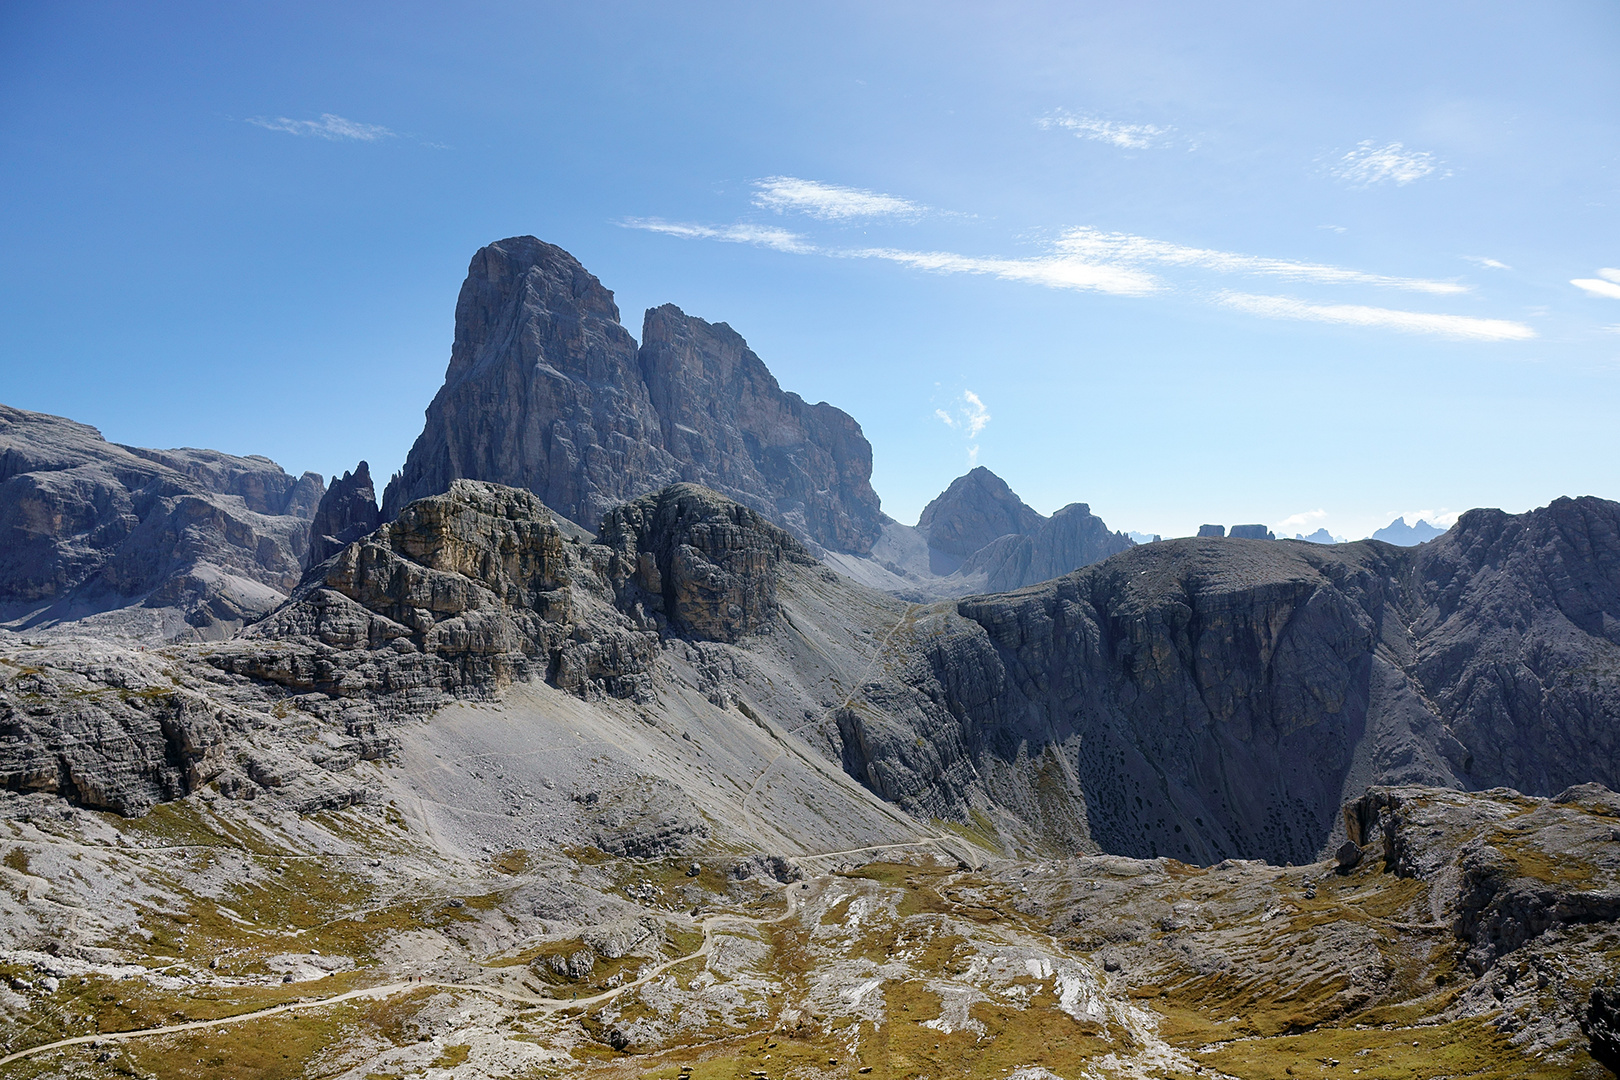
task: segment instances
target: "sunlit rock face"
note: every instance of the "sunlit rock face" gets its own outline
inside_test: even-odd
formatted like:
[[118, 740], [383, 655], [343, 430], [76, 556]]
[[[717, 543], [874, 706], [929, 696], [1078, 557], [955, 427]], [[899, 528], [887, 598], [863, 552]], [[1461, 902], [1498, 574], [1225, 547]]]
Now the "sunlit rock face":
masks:
[[384, 496], [384, 518], [392, 517], [411, 500], [444, 491], [455, 477], [485, 480], [530, 489], [559, 514], [592, 529], [611, 506], [678, 481], [699, 483], [746, 504], [803, 538], [837, 551], [869, 551], [882, 523], [878, 500], [870, 485], [871, 449], [853, 418], [827, 404], [810, 404], [782, 390], [763, 363], [730, 327], [691, 317], [670, 305], [648, 311], [640, 348], [622, 324], [612, 294], [567, 252], [531, 237], [516, 237], [487, 246], [476, 253], [457, 303], [455, 340], [444, 386], [429, 406], [425, 429]]
[[49, 625], [100, 614], [100, 623], [144, 639], [222, 637], [279, 605], [299, 580], [312, 515], [325, 490], [318, 475], [291, 476], [270, 460], [195, 449], [157, 450], [109, 444], [95, 428], [58, 417], [0, 406], [0, 621], [14, 628]]

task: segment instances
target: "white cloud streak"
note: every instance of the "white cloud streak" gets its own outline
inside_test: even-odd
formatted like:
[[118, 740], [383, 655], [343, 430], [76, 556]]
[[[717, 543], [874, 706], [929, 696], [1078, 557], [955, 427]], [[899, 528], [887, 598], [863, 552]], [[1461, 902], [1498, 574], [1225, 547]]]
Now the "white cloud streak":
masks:
[[1396, 330], [1403, 332], [1427, 334], [1454, 339], [1491, 342], [1529, 340], [1536, 336], [1535, 331], [1525, 324], [1507, 320], [1407, 311], [1359, 305], [1335, 304], [1313, 304], [1292, 298], [1225, 292], [1218, 296], [1219, 302], [1234, 309], [1269, 318], [1302, 320]]
[[283, 132], [302, 137], [316, 137], [332, 141], [353, 141], [374, 142], [383, 139], [396, 137], [396, 133], [383, 126], [360, 123], [329, 113], [323, 113], [319, 120], [295, 120], [284, 117], [249, 117], [246, 122], [269, 130]]
[[1275, 525], [1274, 529], [1280, 533], [1289, 530], [1299, 531], [1306, 527], [1319, 525], [1328, 515], [1324, 508], [1291, 515]]
[[1477, 256], [1461, 256], [1467, 260], [1487, 269], [1508, 270], [1512, 270], [1511, 266], [1493, 258]]
[[1430, 152], [1407, 150], [1401, 142], [1395, 142], [1382, 146], [1375, 146], [1372, 140], [1364, 140], [1354, 149], [1343, 155], [1329, 170], [1339, 179], [1354, 186], [1365, 187], [1386, 183], [1403, 186], [1436, 173], [1443, 163]]
[[1151, 293], [1160, 287], [1152, 275], [1131, 268], [1090, 262], [1077, 257], [1058, 255], [1017, 259], [970, 256], [946, 252], [925, 252], [886, 248], [869, 248], [837, 253], [848, 257], [882, 259], [930, 272], [944, 274], [975, 274], [1057, 288], [1135, 296]]
[[1620, 269], [1610, 268], [1602, 268], [1597, 271], [1599, 277], [1614, 283], [1620, 283]]
[[1069, 131], [1080, 138], [1108, 143], [1122, 149], [1142, 150], [1162, 147], [1168, 145], [1165, 137], [1175, 129], [1147, 124], [1126, 124], [1090, 116], [1075, 116], [1060, 112], [1036, 120], [1037, 125], [1045, 129], [1059, 129]]
[[834, 221], [884, 217], [897, 218], [916, 218], [925, 213], [927, 208], [899, 197], [867, 190], [823, 183], [794, 177], [777, 176], [764, 178], [755, 182], [754, 205], [781, 213], [787, 211], [801, 212], [823, 220]]
[[1450, 282], [1377, 275], [1335, 266], [1255, 256], [1191, 247], [1124, 233], [1106, 233], [1084, 226], [1066, 232], [1056, 246], [1060, 252], [1094, 262], [1154, 263], [1209, 270], [1221, 273], [1267, 276], [1292, 281], [1332, 285], [1370, 285], [1443, 295], [1469, 292], [1468, 286]]
[[[838, 258], [879, 259], [931, 273], [982, 275], [1044, 287], [1139, 297], [1163, 291], [1163, 284], [1139, 264], [1150, 263], [1230, 274], [1247, 274], [1320, 285], [1373, 285], [1444, 295], [1469, 291], [1458, 283], [1377, 275], [1328, 265], [1259, 257], [1180, 245], [1127, 234], [1080, 228], [1067, 231], [1053, 246], [1053, 253], [1023, 258], [989, 257], [885, 247], [857, 248], [820, 247], [804, 235], [773, 226], [746, 223], [718, 226], [635, 217], [619, 224], [679, 238], [755, 245], [790, 254], [818, 254]], [[1531, 326], [1515, 321], [1347, 304], [1321, 304], [1288, 297], [1224, 291], [1213, 297], [1218, 304], [1267, 318], [1290, 319], [1387, 329], [1474, 341], [1520, 341], [1537, 337]], [[1574, 284], [1602, 295], [1620, 297], [1620, 282], [1583, 278]], [[940, 419], [951, 425], [967, 420], [939, 411]], [[1620, 270], [1601, 272], [1620, 278]]]
[[630, 218], [621, 222], [622, 226], [659, 233], [685, 239], [704, 239], [761, 246], [791, 254], [808, 254], [818, 252], [818, 248], [801, 235], [776, 227], [747, 224], [740, 224], [716, 227], [690, 223], [670, 222], [655, 218]]
[[1594, 279], [1571, 279], [1570, 283], [1590, 294], [1607, 298], [1620, 299], [1620, 284], [1608, 280]]

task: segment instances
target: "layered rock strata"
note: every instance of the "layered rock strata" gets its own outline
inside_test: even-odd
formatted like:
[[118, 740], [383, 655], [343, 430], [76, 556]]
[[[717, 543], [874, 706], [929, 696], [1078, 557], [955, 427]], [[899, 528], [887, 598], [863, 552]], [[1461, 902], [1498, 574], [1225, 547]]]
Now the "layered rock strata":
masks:
[[[1148, 545], [1047, 583], [1011, 594], [975, 597], [934, 613], [898, 680], [860, 696], [839, 720], [846, 766], [887, 797], [922, 810], [948, 811], [980, 784], [1055, 835], [1064, 835], [1061, 806], [1085, 813], [1085, 836], [1110, 852], [1210, 862], [1234, 856], [1308, 862], [1334, 837], [1339, 805], [1373, 783], [1421, 783], [1468, 788], [1507, 786], [1543, 796], [1588, 780], [1618, 787], [1615, 716], [1620, 715], [1620, 503], [1566, 498], [1528, 514], [1472, 511], [1443, 539], [1414, 551], [1370, 541], [1330, 548], [1289, 541], [1190, 539]], [[1039, 784], [1019, 786], [1032, 768], [1043, 774]]]
[[221, 636], [274, 608], [298, 582], [308, 541], [309, 521], [324, 490], [319, 475], [290, 476], [265, 457], [236, 457], [209, 450], [153, 450], [109, 444], [96, 429], [62, 418], [0, 406], [0, 617], [14, 627], [45, 625], [97, 613], [123, 630], [143, 637]]
[[616, 504], [681, 480], [706, 485], [750, 506], [802, 537], [834, 550], [865, 552], [881, 528], [878, 500], [870, 486], [871, 450], [856, 422], [826, 403], [811, 405], [782, 389], [741, 337], [724, 324], [709, 324], [668, 305], [648, 311], [640, 348], [621, 324], [611, 293], [567, 252], [531, 237], [516, 237], [488, 245], [475, 255], [457, 303], [455, 337], [445, 383], [428, 408], [425, 429], [384, 496], [383, 517], [393, 517], [411, 500], [443, 492], [456, 477], [484, 480], [530, 489], [558, 513], [591, 529]]

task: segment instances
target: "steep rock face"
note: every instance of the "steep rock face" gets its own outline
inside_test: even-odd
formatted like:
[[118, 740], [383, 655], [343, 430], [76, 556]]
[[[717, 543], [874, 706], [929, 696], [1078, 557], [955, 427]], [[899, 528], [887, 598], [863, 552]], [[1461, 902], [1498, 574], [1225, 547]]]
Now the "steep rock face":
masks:
[[1009, 534], [1027, 534], [1038, 528], [1045, 521], [1041, 515], [1022, 502], [1001, 478], [981, 465], [953, 481], [949, 487], [926, 506], [918, 520], [917, 528], [927, 537], [930, 547], [946, 554], [965, 558], [979, 551], [996, 539]]
[[604, 518], [598, 541], [616, 552], [612, 573], [622, 606], [663, 615], [682, 635], [713, 641], [736, 642], [748, 634], [769, 631], [777, 612], [776, 586], [777, 568], [784, 560], [812, 566], [815, 562], [795, 539], [754, 511], [696, 485], [680, 484], [616, 508]]
[[644, 697], [658, 649], [658, 636], [617, 611], [604, 572], [611, 553], [568, 539], [540, 500], [526, 490], [456, 479], [445, 494], [414, 501], [393, 521], [311, 570], [285, 606], [244, 633], [238, 648], [222, 651], [215, 660], [228, 670], [294, 688], [348, 696], [384, 695], [433, 703], [458, 693], [484, 694], [519, 679], [540, 678], [583, 696]]
[[1414, 701], [1393, 659], [1402, 652], [1390, 564], [1376, 548], [1337, 558], [1319, 548], [1292, 545], [1278, 557], [1275, 543], [1183, 540], [1141, 547], [1088, 569], [1009, 595], [970, 598], [957, 606], [971, 626], [932, 645], [930, 688], [956, 723], [990, 745], [1053, 746], [1082, 792], [1092, 837], [1107, 851], [1209, 862], [1233, 855], [1308, 862], [1330, 834], [1345, 792], [1383, 768], [1420, 782], [1451, 782], [1443, 760], [1424, 749], [1437, 741], [1439, 724]]
[[57, 417], [0, 406], [0, 602], [17, 625], [32, 625], [135, 605], [174, 615], [164, 623], [163, 636], [224, 633], [272, 609], [297, 582], [308, 537], [308, 519], [324, 490], [318, 475], [290, 476], [264, 457], [241, 458], [206, 450], [149, 450], [108, 444], [94, 428]]
[[1333, 836], [1339, 804], [1372, 784], [1430, 784], [1467, 789], [1504, 785], [1544, 796], [1585, 781], [1616, 784], [1615, 716], [1620, 715], [1620, 572], [1620, 503], [1568, 498], [1524, 515], [1472, 511], [1444, 538], [1416, 551], [1371, 541], [1327, 547], [1299, 542], [1220, 538], [1167, 541], [1140, 547], [1061, 578], [1008, 594], [967, 598], [919, 644], [904, 677], [915, 697], [902, 708], [879, 702], [844, 726], [850, 771], [917, 805], [962, 799], [961, 761], [985, 778], [1009, 763], [1051, 761], [1051, 785], [1071, 784], [1083, 804], [1091, 838], [1110, 852], [1211, 862], [1230, 856], [1309, 862]]
[[306, 567], [317, 565], [352, 543], [375, 531], [382, 523], [368, 463], [362, 460], [353, 473], [345, 472], [341, 478], [336, 478], [321, 499], [310, 524], [309, 545], [305, 560]]
[[1412, 552], [1411, 588], [1424, 602], [1414, 629], [1421, 642], [1412, 671], [1459, 742], [1452, 755], [1459, 773], [1471, 787], [1511, 786], [1530, 793], [1547, 794], [1590, 780], [1620, 789], [1620, 504], [1591, 497], [1557, 499], [1545, 508], [1514, 516], [1495, 510], [1470, 510], [1447, 534]]
[[867, 551], [881, 526], [877, 498], [870, 486], [871, 450], [853, 419], [826, 404], [810, 405], [781, 390], [764, 366], [729, 327], [692, 318], [671, 306], [650, 310], [640, 350], [621, 323], [611, 294], [568, 253], [531, 237], [517, 237], [483, 247], [474, 258], [457, 304], [455, 340], [445, 384], [429, 407], [423, 433], [384, 496], [383, 517], [390, 518], [414, 499], [443, 492], [454, 478], [472, 478], [527, 488], [566, 517], [593, 529], [609, 507], [681, 480], [710, 484], [805, 537], [835, 550]]
[[878, 498], [870, 484], [873, 454], [856, 421], [827, 403], [807, 404], [796, 394], [783, 392], [767, 367], [726, 323], [713, 324], [685, 314], [672, 304], [647, 311], [638, 362], [659, 422], [664, 448], [678, 461], [682, 479], [714, 489], [789, 526], [797, 534], [839, 551], [869, 551], [882, 521]]
[[965, 576], [985, 574], [987, 591], [1004, 592], [1056, 577], [1103, 560], [1132, 546], [1132, 541], [1122, 533], [1111, 532], [1103, 521], [1091, 514], [1087, 504], [1073, 503], [1060, 509], [1025, 534], [1000, 537], [976, 551], [963, 562], [960, 572]]
[[680, 479], [674, 459], [660, 446], [659, 427], [638, 368], [635, 342], [621, 324], [612, 293], [565, 251], [531, 237], [515, 237], [489, 245], [476, 252], [457, 301], [454, 340], [445, 383], [430, 404], [423, 433], [412, 447], [401, 475], [389, 482], [383, 501], [383, 518], [392, 519], [411, 501], [444, 492], [457, 477], [484, 480], [527, 489], [568, 518], [592, 528], [605, 510], [626, 498]]

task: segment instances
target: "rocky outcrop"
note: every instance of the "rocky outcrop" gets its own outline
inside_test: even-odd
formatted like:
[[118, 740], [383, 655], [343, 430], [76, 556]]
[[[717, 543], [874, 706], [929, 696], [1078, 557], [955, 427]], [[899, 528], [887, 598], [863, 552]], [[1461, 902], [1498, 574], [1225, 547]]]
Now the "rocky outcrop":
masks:
[[1123, 533], [1111, 532], [1103, 521], [1092, 514], [1087, 504], [1075, 503], [1059, 509], [1048, 519], [1043, 518], [1028, 534], [1001, 537], [975, 552], [964, 561], [960, 571], [964, 578], [984, 574], [986, 592], [1005, 592], [1050, 579], [1103, 560], [1134, 545]]
[[362, 459], [353, 473], [345, 472], [341, 478], [336, 478], [321, 498], [310, 526], [308, 550], [305, 559], [306, 567], [318, 565], [350, 544], [376, 530], [382, 523], [368, 463]]
[[1021, 535], [1034, 532], [1045, 519], [1020, 499], [1001, 478], [981, 465], [953, 481], [948, 488], [926, 506], [918, 520], [917, 529], [927, 537], [930, 547], [945, 554], [965, 558], [979, 551], [996, 539], [1010, 534]]
[[828, 403], [808, 404], [796, 394], [785, 392], [744, 339], [725, 323], [711, 324], [666, 304], [646, 312], [639, 362], [666, 449], [677, 462], [682, 480], [708, 487], [752, 508], [803, 537], [837, 551], [864, 552], [873, 547], [882, 517], [878, 498], [871, 486], [872, 450], [856, 421]]
[[[345, 805], [369, 797], [354, 764], [391, 754], [398, 722], [463, 698], [488, 699], [513, 682], [542, 680], [585, 701], [619, 697], [650, 709], [669, 679], [728, 704], [704, 676], [750, 669], [714, 642], [738, 642], [776, 627], [781, 575], [816, 563], [792, 537], [754, 512], [702, 488], [681, 484], [610, 513], [609, 545], [592, 544], [526, 490], [456, 479], [447, 493], [411, 503], [398, 517], [311, 568], [287, 602], [228, 642], [149, 651], [75, 632], [54, 634], [37, 646], [6, 640], [0, 654], [0, 790], [49, 792], [86, 806], [134, 815], [211, 783], [236, 798], [274, 791], [279, 804], [304, 811]], [[707, 832], [703, 817], [661, 788], [631, 806], [620, 799], [602, 810], [595, 840], [604, 847], [642, 855], [674, 849]], [[663, 664], [665, 639], [678, 664]]]
[[733, 643], [750, 634], [770, 631], [777, 611], [776, 584], [779, 566], [784, 560], [814, 566], [814, 560], [794, 538], [753, 511], [696, 485], [679, 484], [613, 509], [603, 520], [598, 541], [616, 553], [611, 571], [621, 607], [656, 614], [682, 636]]
[[960, 805], [975, 784], [989, 784], [999, 802], [1071, 838], [1054, 809], [1016, 781], [1039, 765], [1047, 791], [1062, 791], [1084, 811], [1089, 838], [1110, 852], [1212, 862], [1231, 856], [1309, 862], [1334, 839], [1339, 805], [1374, 783], [1418, 783], [1467, 788], [1507, 786], [1543, 796], [1586, 781], [1619, 786], [1613, 717], [1620, 712], [1620, 503], [1563, 499], [1525, 515], [1472, 511], [1444, 538], [1415, 551], [1369, 541], [1335, 546], [1225, 538], [1174, 540], [1140, 547], [1035, 588], [961, 601], [917, 642], [904, 684], [866, 691], [841, 722], [846, 767], [887, 796], [919, 807]]
[[649, 310], [640, 349], [622, 325], [611, 293], [567, 252], [531, 237], [517, 237], [488, 245], [475, 255], [457, 304], [455, 337], [445, 383], [430, 405], [424, 430], [384, 496], [383, 516], [390, 519], [412, 500], [446, 491], [454, 478], [471, 478], [527, 488], [564, 516], [592, 529], [613, 505], [679, 481], [703, 483], [749, 505], [800, 536], [835, 550], [865, 552], [876, 537], [882, 516], [870, 485], [871, 451], [857, 424], [840, 410], [784, 393], [739, 335], [723, 324], [710, 324], [670, 306]]
[[[0, 617], [15, 627], [44, 625], [97, 612], [125, 612], [119, 627], [141, 636], [220, 636], [274, 608], [298, 582], [308, 538], [309, 519], [324, 490], [318, 475], [290, 476], [265, 457], [242, 458], [206, 450], [150, 450], [110, 444], [93, 428], [66, 419], [0, 406]], [[149, 617], [133, 618], [127, 609], [147, 610]]]
[[1232, 525], [1229, 536], [1236, 538], [1266, 540], [1275, 540], [1275, 535], [1263, 524]]
[[1445, 743], [1459, 778], [1470, 787], [1508, 786], [1544, 796], [1589, 780], [1620, 789], [1620, 606], [1620, 503], [1584, 496], [1558, 499], [1543, 508], [1515, 516], [1491, 509], [1468, 511], [1445, 536], [1410, 551], [1409, 588], [1414, 597], [1412, 626], [1416, 647], [1410, 671], [1456, 741]]
[[583, 696], [646, 697], [658, 648], [657, 633], [617, 611], [604, 572], [612, 554], [569, 539], [540, 500], [526, 490], [456, 479], [447, 493], [413, 502], [393, 521], [311, 570], [285, 606], [244, 633], [240, 641], [212, 658], [226, 670], [296, 689], [349, 697], [384, 697], [405, 708], [436, 704], [452, 695], [482, 695], [521, 679], [540, 678]]

